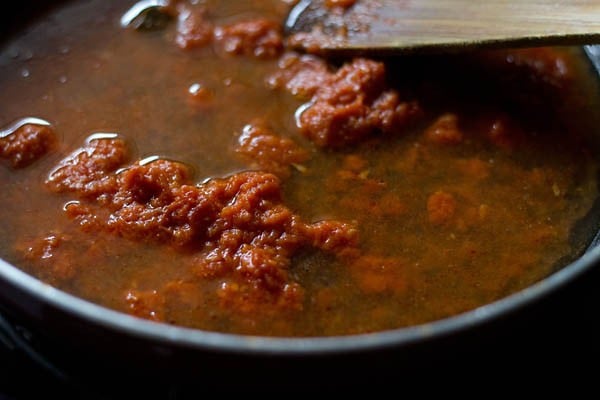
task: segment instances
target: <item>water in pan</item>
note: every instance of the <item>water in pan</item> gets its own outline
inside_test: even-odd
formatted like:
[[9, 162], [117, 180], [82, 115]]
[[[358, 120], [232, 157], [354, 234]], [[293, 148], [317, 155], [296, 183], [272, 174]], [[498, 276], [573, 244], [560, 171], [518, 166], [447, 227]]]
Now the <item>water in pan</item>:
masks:
[[0, 63], [0, 123], [6, 126], [27, 115], [49, 121], [56, 138], [42, 141], [46, 153], [34, 159], [15, 158], [14, 134], [3, 137], [1, 178], [2, 257], [51, 284], [100, 304], [150, 319], [216, 331], [288, 336], [314, 336], [359, 333], [412, 325], [453, 315], [503, 297], [545, 277], [561, 259], [570, 260], [584, 249], [588, 241], [571, 241], [572, 225], [588, 213], [597, 195], [594, 138], [596, 81], [579, 49], [534, 49], [490, 52], [449, 57], [330, 60], [287, 52], [278, 28], [289, 6], [281, 1], [170, 3], [162, 29], [139, 31], [120, 27], [120, 18], [134, 2], [92, 1], [69, 4], [4, 46]]

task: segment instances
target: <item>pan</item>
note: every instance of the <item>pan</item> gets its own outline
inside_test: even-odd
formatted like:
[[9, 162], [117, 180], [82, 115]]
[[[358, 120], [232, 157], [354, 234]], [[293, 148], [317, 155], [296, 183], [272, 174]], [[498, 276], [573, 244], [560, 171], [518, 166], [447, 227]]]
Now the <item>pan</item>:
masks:
[[[403, 377], [406, 385], [411, 385], [410, 376], [432, 374], [458, 376], [465, 373], [481, 373], [481, 365], [514, 363], [515, 351], [524, 351], [524, 358], [536, 357], [540, 360], [551, 360], [554, 353], [539, 341], [540, 331], [529, 324], [533, 316], [559, 306], [560, 293], [577, 284], [594, 272], [600, 259], [597, 230], [600, 225], [600, 209], [597, 201], [591, 212], [575, 231], [588, 244], [583, 254], [538, 283], [498, 301], [456, 316], [416, 326], [368, 334], [327, 337], [293, 338], [264, 337], [219, 333], [155, 323], [99, 306], [57, 289], [27, 274], [4, 260], [0, 260], [0, 310], [7, 319], [13, 322], [11, 334], [33, 350], [42, 348], [49, 361], [67, 374], [78, 377], [92, 385], [110, 387], [125, 383], [136, 390], [143, 386], [149, 392], [165, 386], [178, 385], [199, 391], [236, 389], [257, 390], [307, 389], [369, 387], [390, 387], [392, 382]], [[27, 27], [27, 23], [61, 2], [23, 1], [15, 4], [13, 16], [3, 15], [1, 37], [8, 40], [11, 34]], [[600, 73], [600, 46], [589, 45], [583, 48], [592, 68]], [[517, 348], [509, 351], [501, 345], [507, 332], [519, 336]], [[460, 359], [463, 368], [455, 367]]]

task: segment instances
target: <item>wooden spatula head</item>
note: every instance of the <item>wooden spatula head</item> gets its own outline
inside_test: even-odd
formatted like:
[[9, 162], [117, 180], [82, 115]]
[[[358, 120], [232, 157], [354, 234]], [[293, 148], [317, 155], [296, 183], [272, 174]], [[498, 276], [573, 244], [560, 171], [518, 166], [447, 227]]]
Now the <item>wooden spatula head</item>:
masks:
[[460, 0], [357, 0], [349, 8], [327, 5], [334, 2], [323, 0], [301, 0], [292, 10], [286, 23], [290, 46], [314, 52], [413, 53], [422, 52], [457, 51], [476, 48], [582, 44], [592, 44], [600, 42], [600, 0], [488, 0], [484, 1]]

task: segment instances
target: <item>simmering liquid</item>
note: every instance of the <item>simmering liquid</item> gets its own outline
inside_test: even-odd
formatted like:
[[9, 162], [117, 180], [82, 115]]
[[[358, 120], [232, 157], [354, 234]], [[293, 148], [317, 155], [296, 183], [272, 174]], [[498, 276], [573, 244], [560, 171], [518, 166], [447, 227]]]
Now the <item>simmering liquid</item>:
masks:
[[[0, 256], [31, 274], [63, 290], [101, 305], [160, 322], [214, 331], [275, 336], [328, 336], [380, 331], [438, 320], [493, 302], [537, 282], [580, 254], [589, 242], [574, 235], [578, 223], [588, 216], [598, 195], [596, 144], [598, 117], [597, 78], [579, 48], [548, 48], [492, 51], [473, 54], [372, 59], [327, 59], [289, 51], [280, 27], [290, 5], [285, 0], [173, 2], [163, 11], [161, 26], [144, 30], [120, 27], [119, 20], [134, 1], [94, 0], [68, 3], [3, 45], [0, 55], [0, 125], [4, 129], [28, 116], [43, 120], [2, 132]], [[34, 146], [28, 143], [25, 128], [38, 135]]]

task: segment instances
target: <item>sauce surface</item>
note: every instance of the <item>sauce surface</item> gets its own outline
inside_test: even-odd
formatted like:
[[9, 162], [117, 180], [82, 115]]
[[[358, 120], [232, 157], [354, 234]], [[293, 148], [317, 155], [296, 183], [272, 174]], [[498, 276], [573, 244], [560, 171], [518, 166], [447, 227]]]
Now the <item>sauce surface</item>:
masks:
[[[59, 288], [105, 306], [151, 320], [214, 331], [273, 336], [330, 336], [379, 331], [439, 320], [497, 300], [537, 282], [583, 252], [592, 232], [578, 233], [579, 221], [588, 216], [598, 196], [597, 178], [598, 80], [579, 48], [547, 48], [491, 51], [474, 54], [376, 59], [364, 58], [328, 60], [287, 50], [281, 24], [291, 4], [285, 1], [172, 1], [162, 11], [159, 28], [138, 30], [119, 27], [119, 19], [135, 2], [94, 0], [69, 3], [3, 45], [0, 55], [0, 203], [0, 256], [18, 267]], [[352, 7], [352, 2], [331, 2], [333, 7]]]

